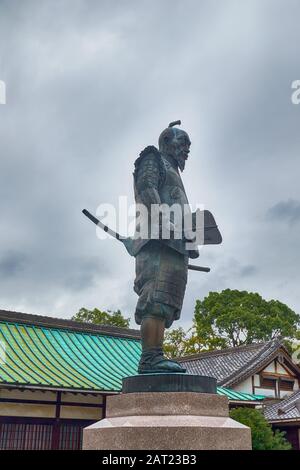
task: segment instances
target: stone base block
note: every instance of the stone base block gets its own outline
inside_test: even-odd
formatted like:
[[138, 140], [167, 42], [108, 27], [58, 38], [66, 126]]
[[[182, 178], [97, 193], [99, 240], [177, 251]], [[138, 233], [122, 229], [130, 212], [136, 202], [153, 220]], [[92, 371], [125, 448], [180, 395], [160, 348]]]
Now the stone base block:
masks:
[[187, 392], [148, 392], [122, 394], [108, 397], [106, 418], [84, 429], [83, 436], [83, 449], [114, 450], [229, 450], [251, 450], [251, 433], [249, 428], [229, 418], [227, 397], [214, 394]]
[[187, 392], [210, 393], [217, 393], [217, 383], [215, 378], [206, 376], [194, 375], [183, 373], [159, 373], [155, 374], [141, 374], [124, 378], [122, 382], [122, 393], [153, 392]]

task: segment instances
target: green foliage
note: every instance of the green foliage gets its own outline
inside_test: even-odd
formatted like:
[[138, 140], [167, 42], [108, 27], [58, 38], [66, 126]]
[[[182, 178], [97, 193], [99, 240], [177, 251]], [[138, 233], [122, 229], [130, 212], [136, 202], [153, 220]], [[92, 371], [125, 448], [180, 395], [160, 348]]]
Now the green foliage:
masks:
[[251, 428], [252, 442], [253, 450], [291, 450], [291, 445], [284, 437], [285, 433], [278, 430], [274, 432], [269, 424], [259, 410], [251, 408], [244, 408], [235, 408], [230, 411], [230, 417], [235, 420]]
[[174, 358], [211, 350], [238, 346], [259, 341], [267, 341], [280, 336], [285, 338], [284, 344], [291, 354], [300, 345], [295, 345], [292, 340], [300, 338], [299, 326], [300, 316], [293, 311], [286, 305], [276, 300], [265, 301], [259, 294], [227, 289], [220, 292], [211, 292], [202, 301], [196, 300], [194, 320], [194, 326], [186, 332], [181, 327], [166, 332], [164, 346], [166, 357]]
[[166, 330], [164, 341], [164, 351], [165, 355], [169, 358], [173, 358], [183, 356], [187, 354], [186, 349], [187, 338], [187, 334], [182, 327], [178, 327], [180, 328], [170, 330]]
[[81, 308], [72, 318], [74, 321], [90, 323], [101, 325], [117, 326], [118, 327], [128, 328], [129, 326], [130, 319], [125, 319], [122, 314], [120, 310], [114, 311], [116, 312], [111, 313], [111, 311], [102, 311], [96, 308], [89, 310], [85, 308]]
[[297, 341], [289, 344], [290, 348], [289, 349], [290, 354], [292, 354], [296, 361], [296, 363], [299, 363], [300, 359], [300, 341], [299, 343], [300, 335], [300, 331], [298, 331], [297, 337]]
[[212, 338], [208, 341], [204, 338], [199, 336], [194, 332], [192, 328], [185, 332], [183, 328], [179, 326], [179, 328], [166, 331], [164, 341], [164, 352], [167, 358], [173, 358], [185, 356], [195, 354], [201, 352], [224, 347], [226, 346], [225, 340], [218, 338]]
[[293, 311], [286, 305], [276, 300], [265, 301], [258, 293], [226, 289], [221, 292], [210, 292], [208, 296], [201, 301], [197, 299], [195, 308], [194, 325], [195, 333], [208, 348], [215, 347], [238, 346], [244, 344], [250, 344], [256, 341], [267, 341], [279, 336], [283, 336], [287, 339], [294, 339], [297, 335], [297, 328], [300, 322], [300, 316]]

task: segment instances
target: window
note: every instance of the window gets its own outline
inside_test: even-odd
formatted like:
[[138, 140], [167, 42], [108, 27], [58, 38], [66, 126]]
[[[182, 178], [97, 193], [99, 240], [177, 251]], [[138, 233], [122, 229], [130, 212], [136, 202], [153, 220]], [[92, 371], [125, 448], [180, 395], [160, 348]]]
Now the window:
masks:
[[0, 417], [0, 450], [50, 450], [54, 449], [65, 450], [79, 450], [82, 446], [82, 429], [93, 422], [89, 421], [67, 422], [58, 423], [54, 420], [48, 420], [50, 423], [41, 422], [37, 419], [25, 418], [16, 418], [15, 423], [13, 419]]
[[51, 425], [43, 424], [30, 424], [23, 422], [25, 423], [0, 423], [0, 449], [11, 450], [51, 450], [52, 434], [53, 429]]
[[294, 385], [294, 380], [282, 379], [281, 378], [279, 382], [280, 390], [289, 391], [293, 391]]
[[276, 389], [276, 379], [274, 378], [269, 378], [261, 376], [260, 379], [260, 384], [262, 388], [265, 388]]

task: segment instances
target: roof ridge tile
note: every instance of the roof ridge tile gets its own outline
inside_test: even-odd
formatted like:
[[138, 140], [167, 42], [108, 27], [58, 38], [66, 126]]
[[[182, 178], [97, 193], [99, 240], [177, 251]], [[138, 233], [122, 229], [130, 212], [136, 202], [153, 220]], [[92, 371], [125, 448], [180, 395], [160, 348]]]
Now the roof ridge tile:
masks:
[[234, 352], [235, 353], [261, 348], [273, 341], [274, 340], [269, 340], [271, 341], [253, 343], [239, 346], [227, 348], [211, 350], [212, 351], [204, 351], [190, 355], [184, 356], [175, 359], [183, 362], [187, 361], [200, 359], [203, 357], [215, 356], [220, 355], [225, 355], [230, 354]]
[[74, 321], [74, 320], [57, 317], [53, 317], [34, 314], [30, 314], [21, 312], [5, 310], [0, 309], [0, 322], [5, 322], [23, 324], [29, 324], [33, 326], [41, 326], [51, 328], [64, 329], [68, 329], [72, 331], [77, 331], [89, 333], [101, 334], [136, 339], [140, 339], [140, 332], [138, 330], [107, 325], [108, 326]]

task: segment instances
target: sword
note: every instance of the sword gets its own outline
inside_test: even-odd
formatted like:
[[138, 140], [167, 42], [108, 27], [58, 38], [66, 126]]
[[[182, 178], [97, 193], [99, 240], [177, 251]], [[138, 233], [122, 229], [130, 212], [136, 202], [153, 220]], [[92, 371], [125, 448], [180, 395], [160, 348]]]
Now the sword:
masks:
[[[133, 256], [133, 239], [129, 237], [124, 237], [119, 234], [119, 233], [114, 231], [104, 224], [98, 219], [85, 209], [83, 209], [82, 212], [86, 217], [90, 219], [93, 223], [99, 227], [114, 238], [123, 243], [128, 253], [132, 256]], [[197, 271], [206, 272], [210, 272], [210, 268], [209, 267], [205, 267], [188, 264], [188, 269]]]

